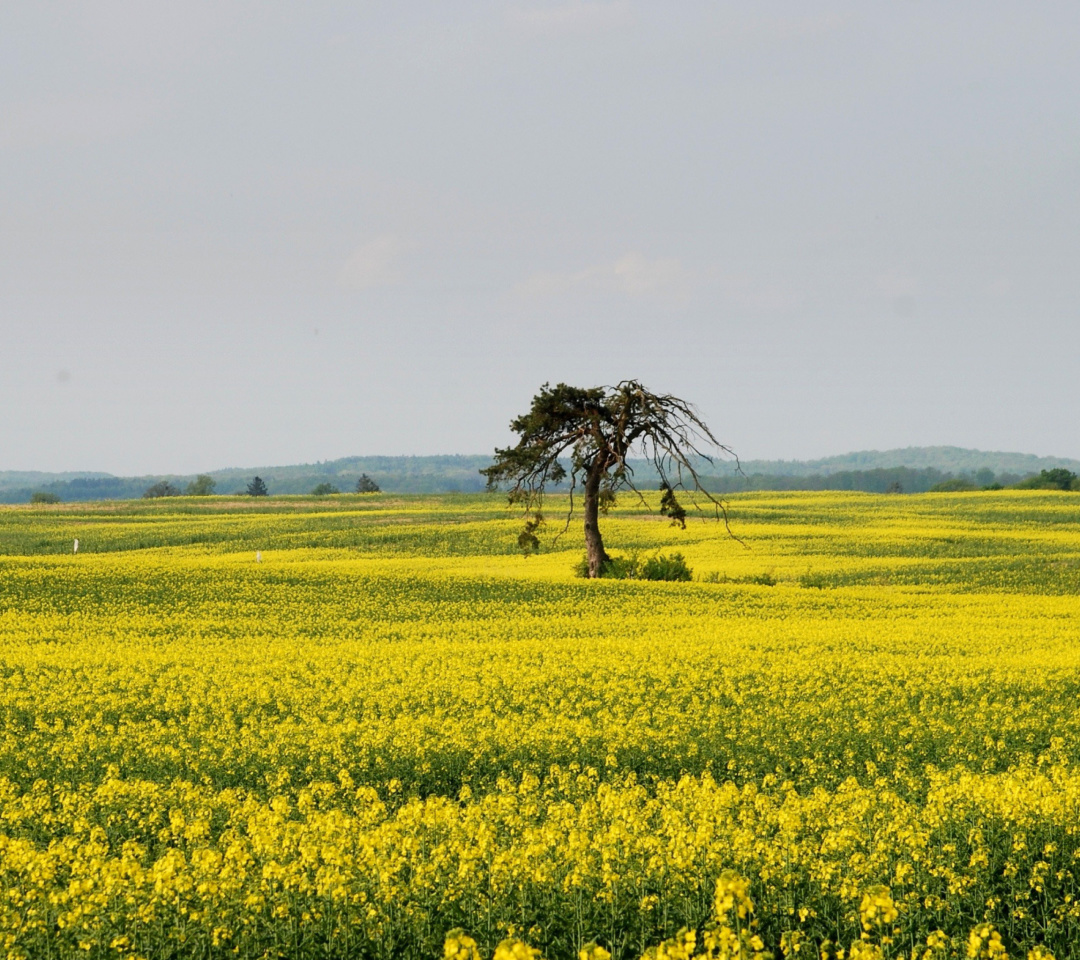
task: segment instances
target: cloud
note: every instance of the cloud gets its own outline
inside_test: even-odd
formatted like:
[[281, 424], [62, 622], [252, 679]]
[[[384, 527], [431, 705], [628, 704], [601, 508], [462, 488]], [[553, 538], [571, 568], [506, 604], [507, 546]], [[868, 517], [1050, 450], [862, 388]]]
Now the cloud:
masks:
[[653, 295], [682, 297], [686, 292], [692, 276], [677, 258], [649, 259], [639, 252], [632, 251], [613, 261], [597, 264], [575, 272], [537, 272], [516, 287], [516, 293], [527, 298], [541, 298], [560, 295], [577, 290], [615, 293], [635, 298]]
[[370, 241], [355, 249], [340, 269], [338, 276], [338, 284], [345, 289], [361, 290], [398, 283], [401, 278], [397, 263], [403, 248], [401, 242], [393, 236], [383, 236]]

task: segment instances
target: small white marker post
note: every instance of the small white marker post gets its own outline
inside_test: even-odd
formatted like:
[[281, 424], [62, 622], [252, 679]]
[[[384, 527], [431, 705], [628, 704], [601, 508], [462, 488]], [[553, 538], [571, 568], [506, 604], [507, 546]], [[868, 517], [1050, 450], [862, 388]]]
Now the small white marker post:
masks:
[[256, 555], [256, 561], [257, 563], [261, 563], [261, 551], [257, 550]]
[[77, 554], [79, 546], [79, 539], [75, 537], [73, 547], [73, 554]]

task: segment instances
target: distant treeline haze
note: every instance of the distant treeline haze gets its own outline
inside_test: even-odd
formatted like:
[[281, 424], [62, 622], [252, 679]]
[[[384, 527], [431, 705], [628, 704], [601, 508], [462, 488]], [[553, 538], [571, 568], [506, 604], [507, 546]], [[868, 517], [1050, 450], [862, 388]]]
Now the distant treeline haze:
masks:
[[[867, 451], [812, 461], [747, 461], [738, 470], [732, 461], [699, 464], [706, 488], [718, 494], [757, 490], [826, 490], [920, 493], [942, 486], [960, 489], [1009, 486], [1054, 469], [1080, 472], [1080, 461], [1012, 453], [990, 453], [949, 446], [885, 451]], [[309, 495], [328, 486], [343, 492], [353, 492], [360, 477], [367, 474], [386, 493], [480, 492], [485, 486], [479, 470], [492, 462], [489, 456], [459, 456], [355, 457], [313, 464], [211, 471], [215, 494], [243, 494], [256, 474], [264, 480], [271, 495]], [[0, 471], [0, 503], [28, 503], [36, 492], [64, 502], [139, 498], [156, 485], [167, 484], [178, 491], [187, 491], [197, 475], [164, 475], [120, 477], [100, 473], [62, 474]], [[643, 489], [655, 489], [659, 479], [646, 461], [634, 462], [636, 483]]]

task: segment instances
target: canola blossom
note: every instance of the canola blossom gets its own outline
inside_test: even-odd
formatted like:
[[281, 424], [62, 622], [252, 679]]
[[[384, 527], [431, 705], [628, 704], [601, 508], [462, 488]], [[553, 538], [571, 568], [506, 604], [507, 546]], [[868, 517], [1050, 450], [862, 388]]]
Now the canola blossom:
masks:
[[573, 531], [532, 558], [515, 553], [516, 522], [498, 498], [485, 496], [214, 499], [0, 508], [0, 949], [6, 957], [409, 957], [454, 960], [672, 960], [792, 956], [818, 958], [1080, 957], [1080, 498], [1063, 492], [1008, 491], [910, 497], [836, 493], [742, 494], [730, 502], [737, 543], [718, 524], [691, 521], [685, 532], [629, 502], [606, 517], [605, 536], [614, 552], [681, 551], [696, 574], [694, 582], [582, 581], [572, 574], [583, 548]]

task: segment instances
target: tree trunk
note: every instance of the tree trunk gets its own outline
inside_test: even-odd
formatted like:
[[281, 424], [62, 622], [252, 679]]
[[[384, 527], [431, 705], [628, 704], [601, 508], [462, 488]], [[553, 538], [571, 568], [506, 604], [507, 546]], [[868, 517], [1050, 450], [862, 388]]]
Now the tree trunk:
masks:
[[603, 565], [609, 558], [605, 550], [599, 528], [599, 494], [603, 473], [601, 469], [595, 468], [586, 475], [584, 494], [584, 528], [589, 578], [598, 578]]

